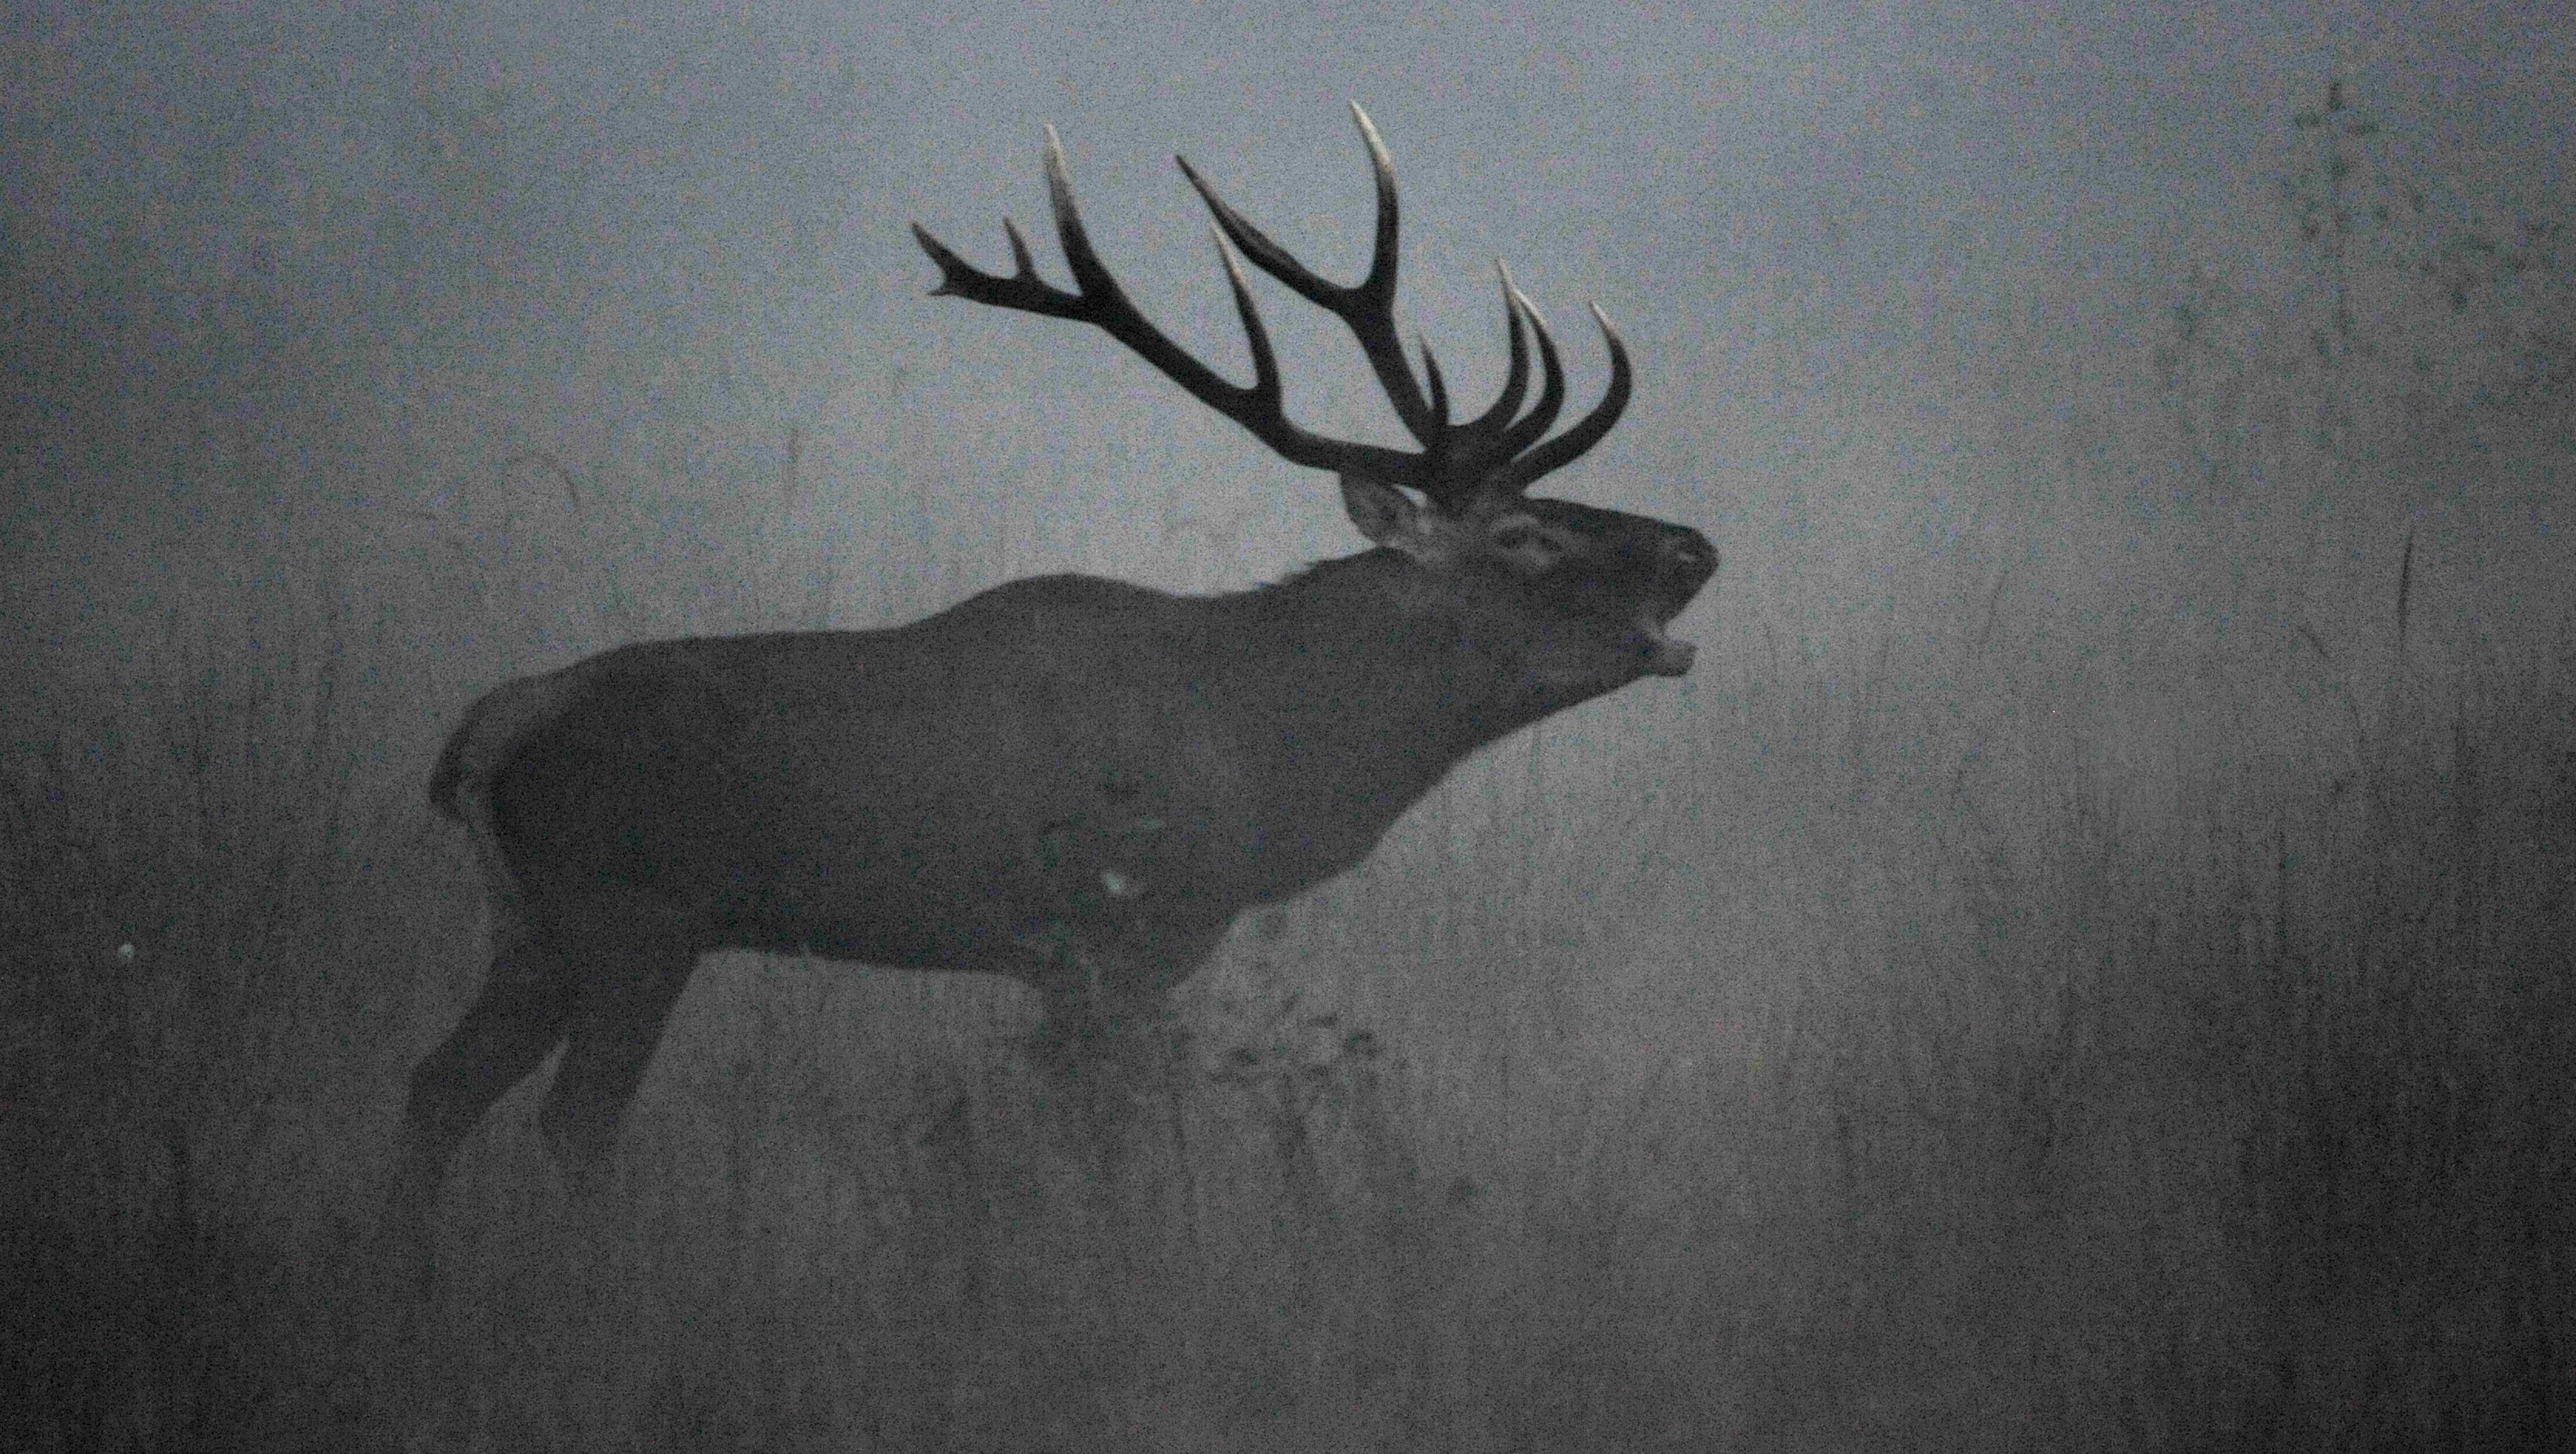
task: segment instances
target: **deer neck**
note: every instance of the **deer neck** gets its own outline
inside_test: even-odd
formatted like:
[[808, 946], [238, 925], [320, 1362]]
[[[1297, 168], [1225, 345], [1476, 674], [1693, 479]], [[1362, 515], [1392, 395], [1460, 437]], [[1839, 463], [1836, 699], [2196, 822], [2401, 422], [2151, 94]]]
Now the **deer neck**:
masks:
[[1379, 763], [1392, 778], [1383, 790], [1420, 793], [1472, 751], [1563, 706], [1538, 700], [1529, 685], [1525, 646], [1491, 611], [1479, 612], [1454, 584], [1392, 550], [1380, 549], [1319, 564], [1291, 578], [1233, 599], [1251, 636], [1245, 656], [1263, 676], [1259, 690], [1277, 700], [1282, 721], [1309, 749], [1334, 752], [1348, 764]]

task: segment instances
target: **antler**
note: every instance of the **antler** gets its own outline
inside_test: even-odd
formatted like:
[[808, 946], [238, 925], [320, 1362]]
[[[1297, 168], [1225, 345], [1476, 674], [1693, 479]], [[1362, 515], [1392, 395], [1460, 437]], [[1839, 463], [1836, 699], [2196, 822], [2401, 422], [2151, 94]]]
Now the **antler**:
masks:
[[[1216, 241], [1252, 357], [1256, 377], [1250, 387], [1230, 383], [1174, 343], [1139, 312], [1098, 258], [1078, 213], [1059, 138], [1046, 127], [1045, 171], [1061, 244], [1076, 291], [1059, 290], [1038, 277], [1028, 246], [1014, 223], [1004, 220], [1015, 268], [1009, 277], [981, 272], [914, 223], [913, 235], [944, 275], [933, 295], [957, 296], [989, 305], [1094, 323], [1203, 402], [1239, 424], [1291, 462], [1414, 488], [1442, 507], [1456, 507], [1480, 490], [1516, 493], [1588, 450], [1614, 426], [1630, 395], [1631, 371], [1623, 342], [1596, 305], [1592, 310], [1608, 347], [1613, 377], [1600, 403], [1574, 429], [1541, 444], [1565, 396], [1557, 348], [1535, 308], [1500, 267], [1510, 350], [1507, 378], [1494, 404], [1470, 423], [1451, 424], [1445, 383], [1427, 342], [1421, 344], [1424, 381], [1415, 380], [1393, 321], [1399, 210], [1391, 162], [1370, 119], [1355, 102], [1351, 109], [1372, 159], [1378, 203], [1374, 250], [1368, 273], [1357, 285], [1339, 286], [1319, 277], [1223, 201], [1183, 157], [1175, 160], [1215, 216]], [[1236, 254], [1237, 248], [1283, 285], [1346, 322], [1399, 418], [1424, 448], [1418, 453], [1315, 435], [1286, 420], [1276, 359]], [[1523, 324], [1535, 338], [1544, 382], [1531, 414], [1515, 419], [1529, 374]]]

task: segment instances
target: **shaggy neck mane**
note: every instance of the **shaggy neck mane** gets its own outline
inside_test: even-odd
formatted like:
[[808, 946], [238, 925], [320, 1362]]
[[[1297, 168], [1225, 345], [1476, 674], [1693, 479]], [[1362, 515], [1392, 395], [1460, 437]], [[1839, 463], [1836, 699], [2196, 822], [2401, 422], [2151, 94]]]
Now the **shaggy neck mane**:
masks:
[[1430, 597], [1424, 572], [1401, 553], [1381, 546], [1349, 556], [1319, 560], [1274, 582], [1214, 598], [1249, 614], [1269, 617], [1284, 624], [1322, 619], [1341, 625], [1350, 599], [1375, 598], [1396, 615], [1416, 614], [1403, 608]]

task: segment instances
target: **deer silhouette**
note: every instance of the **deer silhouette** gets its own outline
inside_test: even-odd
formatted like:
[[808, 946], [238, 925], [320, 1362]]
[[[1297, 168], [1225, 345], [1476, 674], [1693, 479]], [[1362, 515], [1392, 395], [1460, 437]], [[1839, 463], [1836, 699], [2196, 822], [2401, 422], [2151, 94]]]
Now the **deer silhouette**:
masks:
[[[1252, 590], [1193, 598], [1071, 574], [1012, 581], [901, 628], [692, 638], [633, 644], [496, 688], [473, 705], [447, 742], [429, 786], [432, 805], [467, 829], [488, 897], [493, 959], [480, 998], [411, 1076], [393, 1189], [395, 1208], [421, 1215], [476, 1121], [559, 1044], [564, 1052], [538, 1120], [551, 1155], [576, 1176], [600, 1165], [696, 960], [716, 948], [798, 951], [884, 966], [1007, 974], [1047, 993], [1054, 1016], [1146, 1001], [1194, 972], [1246, 908], [1282, 900], [1353, 866], [1455, 765], [1485, 743], [1643, 677], [1685, 674], [1694, 650], [1665, 629], [1716, 572], [1718, 554], [1700, 532], [1675, 523], [1525, 494], [1530, 484], [1589, 450], [1619, 419], [1632, 389], [1626, 346], [1596, 306], [1611, 373], [1599, 405], [1551, 439], [1566, 388], [1557, 348], [1537, 310], [1503, 272], [1508, 375], [1489, 409], [1458, 423], [1427, 343], [1417, 378], [1395, 331], [1398, 196], [1384, 144], [1353, 105], [1376, 174], [1377, 234], [1367, 277], [1347, 288], [1313, 274], [1179, 164], [1213, 213], [1219, 249], [1253, 359], [1253, 383], [1234, 385], [1173, 344], [1124, 295], [1087, 239], [1056, 133], [1047, 129], [1044, 168], [1072, 292], [1042, 281], [1018, 227], [1006, 221], [1013, 275], [982, 273], [916, 225], [914, 235], [942, 275], [936, 294], [1096, 325], [1291, 462], [1337, 473], [1349, 517], [1371, 547]], [[1348, 324], [1417, 450], [1312, 435], [1284, 417], [1279, 370], [1237, 254]], [[1523, 414], [1534, 346], [1541, 387]]]

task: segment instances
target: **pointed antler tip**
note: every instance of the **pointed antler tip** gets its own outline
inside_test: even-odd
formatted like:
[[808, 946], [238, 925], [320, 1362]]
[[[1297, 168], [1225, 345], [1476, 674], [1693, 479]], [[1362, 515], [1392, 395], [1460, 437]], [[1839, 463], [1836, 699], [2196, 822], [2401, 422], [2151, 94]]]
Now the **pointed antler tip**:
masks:
[[1391, 160], [1379, 133], [1365, 110], [1354, 100], [1348, 104], [1381, 179], [1391, 180]]
[[919, 246], [941, 271], [942, 279], [938, 286], [931, 290], [929, 296], [952, 295], [957, 260], [954, 254], [921, 224], [916, 220], [910, 224], [911, 233]]
[[1223, 265], [1239, 290], [1246, 285], [1238, 254], [1221, 225], [1211, 223], [1211, 232]]

